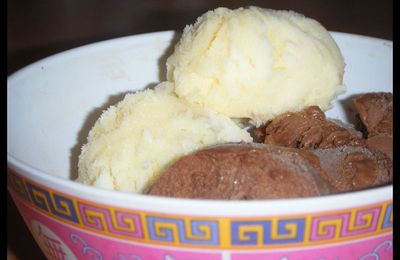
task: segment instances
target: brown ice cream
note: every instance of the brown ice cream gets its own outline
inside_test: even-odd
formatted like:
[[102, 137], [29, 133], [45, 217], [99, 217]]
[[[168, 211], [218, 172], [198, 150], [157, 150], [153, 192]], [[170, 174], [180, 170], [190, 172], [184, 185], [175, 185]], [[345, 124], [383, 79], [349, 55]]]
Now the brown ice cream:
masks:
[[366, 141], [366, 146], [369, 148], [373, 148], [379, 150], [383, 152], [390, 158], [393, 160], [393, 137], [388, 135], [382, 134], [374, 136], [368, 138]]
[[323, 179], [318, 171], [294, 149], [280, 147], [272, 145], [228, 145], [215, 147], [197, 152], [184, 157], [168, 168], [152, 185], [148, 193], [154, 195], [188, 198], [219, 199], [234, 199], [238, 200], [253, 199], [271, 199], [305, 197], [322, 195], [331, 193], [333, 188]]
[[351, 129], [348, 129], [332, 121], [326, 119], [325, 115], [318, 106], [311, 106], [299, 112], [288, 112], [277, 117], [265, 126], [265, 143], [288, 147], [304, 149], [329, 148], [338, 147], [344, 145], [359, 146], [365, 144], [361, 133]]
[[323, 172], [322, 177], [327, 179], [328, 182], [334, 187], [336, 192], [344, 192], [361, 189], [386, 184], [392, 181], [393, 174], [392, 165], [392, 160], [380, 151], [363, 147], [345, 146], [326, 149], [318, 149], [310, 151], [306, 154], [302, 153], [305, 159], [306, 159], [316, 168]]
[[291, 112], [280, 115], [263, 126], [250, 130], [255, 143], [265, 144], [240, 144], [214, 147], [185, 156], [169, 167], [154, 183], [149, 190], [149, 194], [174, 197], [216, 199], [271, 199], [316, 196], [358, 190], [391, 183], [393, 178], [392, 158], [393, 148], [392, 140], [393, 130], [392, 93], [369, 93], [353, 99], [354, 103], [366, 132], [367, 138], [363, 138], [362, 133], [351, 126], [326, 118], [324, 113], [315, 105], [298, 112]]
[[356, 108], [360, 115], [360, 117], [368, 132], [368, 137], [377, 135], [381, 134], [385, 134], [392, 135], [393, 131], [393, 97], [392, 93], [375, 92], [377, 93], [367, 93], [353, 99], [353, 102]]
[[375, 92], [377, 93], [368, 93], [360, 96], [353, 99], [353, 102], [359, 114], [361, 120], [365, 127], [368, 134], [366, 142], [367, 147], [377, 149], [385, 153], [392, 159], [393, 157], [393, 97], [392, 93]]

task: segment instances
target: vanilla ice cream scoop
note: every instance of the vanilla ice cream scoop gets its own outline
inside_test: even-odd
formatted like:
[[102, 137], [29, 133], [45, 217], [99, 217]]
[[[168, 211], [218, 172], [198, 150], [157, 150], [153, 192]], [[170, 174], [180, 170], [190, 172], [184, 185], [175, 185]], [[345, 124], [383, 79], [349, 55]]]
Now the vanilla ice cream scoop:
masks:
[[308, 106], [317, 105], [323, 110], [327, 110], [336, 96], [345, 90], [342, 82], [345, 65], [340, 50], [327, 30], [316, 21], [292, 11], [279, 11], [254, 7], [234, 9], [220, 8], [210, 11], [199, 17], [195, 23], [186, 27], [180, 40], [175, 47], [175, 52], [167, 59], [167, 80], [175, 83], [175, 91], [178, 96], [190, 102], [213, 110], [233, 118], [249, 118], [257, 125], [287, 111], [298, 111]]
[[101, 116], [90, 131], [88, 137], [88, 141], [83, 147], [79, 159], [78, 165], [79, 175], [77, 181], [102, 188], [130, 192], [142, 192], [164, 167], [182, 156], [209, 145], [230, 142], [251, 142], [252, 140], [248, 132], [240, 128], [229, 118], [209, 110], [200, 108], [189, 104], [185, 101], [178, 98], [173, 92], [173, 84], [168, 82], [162, 82], [154, 89], [126, 95], [124, 99], [115, 106], [108, 108]]

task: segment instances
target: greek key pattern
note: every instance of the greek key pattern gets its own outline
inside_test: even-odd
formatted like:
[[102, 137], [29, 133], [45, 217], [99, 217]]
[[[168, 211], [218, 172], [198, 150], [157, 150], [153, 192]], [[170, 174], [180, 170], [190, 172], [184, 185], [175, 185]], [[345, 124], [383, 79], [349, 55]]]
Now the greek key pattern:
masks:
[[68, 198], [39, 187], [28, 182], [25, 182], [25, 187], [27, 188], [28, 192], [30, 198], [32, 203], [37, 207], [53, 215], [57, 216], [66, 220], [71, 221], [77, 223], [78, 221], [76, 211], [72, 200]]
[[128, 212], [116, 211], [112, 209], [106, 208], [102, 208], [80, 202], [77, 202], [79, 211], [83, 225], [91, 229], [119, 235], [123, 237], [128, 237], [143, 238], [143, 235], [140, 217], [138, 214], [133, 214]]
[[393, 206], [394, 205], [390, 204], [385, 208], [384, 219], [382, 226], [382, 229], [391, 228], [393, 227]]
[[353, 211], [346, 213], [335, 215], [324, 216], [312, 218], [312, 227], [311, 240], [315, 240], [338, 239], [342, 237], [345, 237], [363, 233], [368, 233], [376, 230], [380, 214], [382, 210], [381, 207], [376, 207], [363, 210]]
[[304, 239], [305, 219], [279, 219], [277, 220], [251, 221], [232, 221], [231, 224], [232, 244], [236, 245], [260, 245], [281, 244], [302, 243]]
[[219, 245], [219, 236], [218, 223], [217, 221], [213, 221], [190, 219], [181, 219], [171, 218], [152, 216], [146, 216], [149, 233], [150, 240], [171, 242], [178, 241], [183, 244], [192, 244], [215, 245], [213, 246]]
[[273, 217], [269, 216], [253, 218], [233, 217], [205, 217], [173, 215], [111, 207], [110, 206], [83, 200], [69, 195], [60, 193], [30, 180], [9, 169], [8, 176], [8, 188], [13, 197], [52, 218], [70, 225], [109, 237], [149, 244], [195, 248], [236, 249], [273, 248], [294, 247], [318, 245], [365, 238], [380, 234], [392, 232], [393, 226], [393, 207], [392, 200], [362, 207], [328, 212], [320, 212], [304, 215]]

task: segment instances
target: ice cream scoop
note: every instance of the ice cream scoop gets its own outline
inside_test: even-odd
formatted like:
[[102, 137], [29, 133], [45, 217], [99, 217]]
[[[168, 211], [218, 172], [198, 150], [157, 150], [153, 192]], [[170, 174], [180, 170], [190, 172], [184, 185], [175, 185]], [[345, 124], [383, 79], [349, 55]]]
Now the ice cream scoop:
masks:
[[291, 112], [285, 113], [275, 118], [267, 124], [264, 130], [265, 136], [264, 142], [267, 144], [272, 144], [295, 148], [307, 149], [340, 147], [344, 145], [357, 146], [361, 146], [365, 144], [365, 140], [362, 137], [362, 133], [351, 128], [351, 125], [344, 127], [344, 124], [326, 118], [325, 114], [316, 106], [310, 106], [299, 112]]
[[393, 159], [393, 93], [376, 92], [364, 94], [353, 99], [353, 102], [359, 114], [361, 120], [366, 129], [368, 136], [366, 142], [368, 147], [380, 150]]
[[167, 79], [175, 84], [175, 91], [179, 97], [191, 103], [206, 107], [233, 118], [249, 118], [256, 126], [285, 112], [298, 111], [308, 106], [315, 105], [326, 111], [331, 105], [331, 101], [345, 89], [342, 81], [345, 64], [340, 50], [327, 30], [318, 22], [293, 11], [278, 11], [251, 6], [251, 7], [232, 10], [225, 8], [218, 8], [201, 15], [194, 24], [186, 26], [173, 54], [167, 59]]
[[[334, 148], [312, 150], [311, 152], [318, 157], [318, 164], [314, 164], [314, 167], [321, 169], [325, 172], [328, 182], [335, 188], [336, 192], [346, 192], [354, 190], [358, 190], [386, 184], [392, 182], [393, 178], [393, 167], [391, 159], [381, 151], [358, 146], [343, 146]], [[310, 157], [305, 157], [306, 159], [310, 159]]]
[[228, 145], [220, 145], [201, 150], [183, 157], [166, 169], [151, 186], [148, 193], [152, 195], [188, 198], [215, 199], [247, 200], [256, 199], [272, 199], [305, 197], [323, 195], [331, 193], [333, 189], [317, 169], [299, 154], [300, 150], [271, 145], [255, 144], [232, 144]]
[[83, 146], [78, 165], [79, 171], [78, 181], [87, 184], [102, 188], [132, 192], [141, 192], [151, 180], [157, 176], [161, 169], [175, 160], [179, 157], [209, 145], [230, 142], [251, 141], [250, 135], [239, 127], [229, 118], [212, 111], [193, 106], [178, 98], [172, 91], [173, 87], [172, 83], [164, 82], [159, 85], [153, 90], [149, 89], [141, 92], [127, 94], [121, 102], [107, 109], [101, 116], [90, 131], [87, 143]]

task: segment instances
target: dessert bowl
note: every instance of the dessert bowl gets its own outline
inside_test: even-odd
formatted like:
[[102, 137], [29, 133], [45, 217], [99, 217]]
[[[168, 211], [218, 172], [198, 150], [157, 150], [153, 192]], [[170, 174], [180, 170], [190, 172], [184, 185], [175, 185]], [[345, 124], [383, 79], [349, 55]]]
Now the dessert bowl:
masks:
[[[164, 79], [165, 71], [164, 64], [177, 38], [173, 31], [165, 31], [115, 39], [84, 46], [51, 56], [26, 67], [9, 76], [7, 84], [7, 129], [8, 189], [21, 215], [45, 255], [50, 259], [230, 259], [366, 259], [370, 257], [385, 259], [393, 259], [393, 208], [392, 197], [393, 185], [389, 185], [335, 195], [293, 199], [238, 201], [179, 199], [104, 190], [75, 182], [78, 156], [89, 130], [104, 109], [121, 100], [126, 93], [153, 86]], [[345, 33], [331, 32], [340, 48], [346, 63], [344, 82], [348, 90], [333, 102], [333, 108], [327, 111], [326, 116], [353, 123], [351, 100], [354, 95], [376, 91], [392, 92], [392, 66], [393, 46], [391, 41]]]

